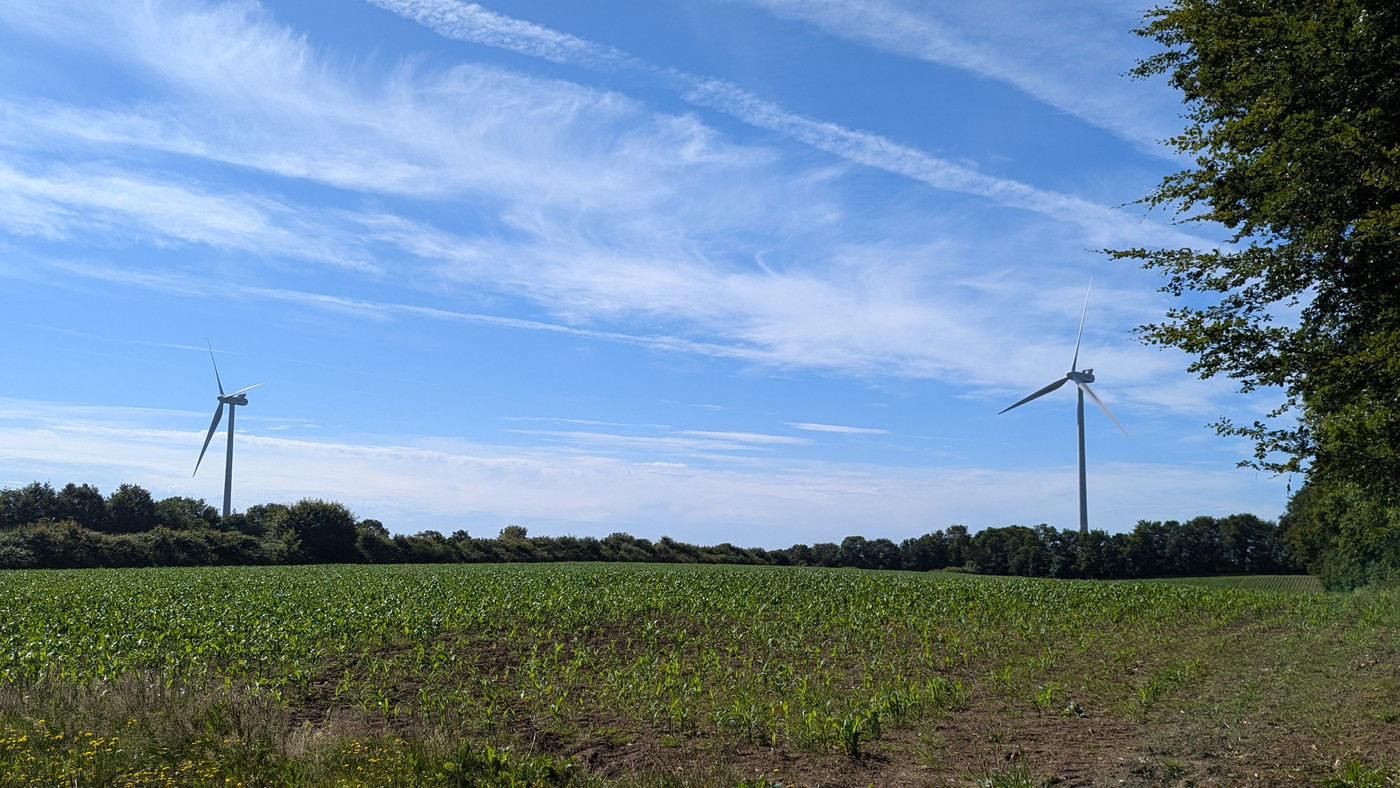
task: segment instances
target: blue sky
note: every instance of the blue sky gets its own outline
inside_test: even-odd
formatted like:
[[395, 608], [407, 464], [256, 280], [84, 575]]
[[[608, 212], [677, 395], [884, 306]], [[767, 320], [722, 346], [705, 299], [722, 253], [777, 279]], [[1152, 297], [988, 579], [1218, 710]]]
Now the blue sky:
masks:
[[263, 382], [239, 412], [233, 505], [329, 497], [400, 532], [468, 530], [486, 536], [513, 522], [536, 534], [633, 535], [776, 547], [859, 534], [899, 539], [950, 525], [1077, 524], [1073, 396], [1069, 388], [1001, 416], [998, 411], [1068, 370], [1086, 286], [1094, 279], [1080, 358], [1130, 437], [1095, 410], [1088, 414], [1091, 525], [1127, 531], [1137, 520], [1282, 510], [1285, 481], [1234, 467], [1250, 448], [1204, 427], [1223, 414], [1252, 420], [1269, 404], [1185, 373], [1187, 357], [1137, 344], [1129, 332], [1170, 306], [1155, 275], [1096, 253], [1101, 247], [1212, 245], [1224, 234], [1130, 204], [1182, 163], [1156, 143], [1179, 129], [1182, 107], [1164, 83], [1122, 77], [1149, 45], [1131, 33], [1139, 14], [1117, 0], [938, 2], [903, 0], [658, 0], [647, 2], [376, 0], [369, 2], [22, 2], [0, 1], [0, 452], [0, 485], [135, 482], [157, 494], [222, 499], [221, 455], [190, 476], [216, 401], [207, 340], [229, 390]]

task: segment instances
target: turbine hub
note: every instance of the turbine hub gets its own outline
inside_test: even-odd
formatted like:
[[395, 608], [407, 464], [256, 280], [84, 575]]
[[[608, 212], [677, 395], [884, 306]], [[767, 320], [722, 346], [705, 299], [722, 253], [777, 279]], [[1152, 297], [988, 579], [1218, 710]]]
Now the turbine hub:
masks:
[[1091, 383], [1095, 381], [1092, 368], [1080, 371], [1071, 371], [1066, 373], [1066, 377], [1077, 383]]
[[217, 398], [220, 403], [239, 406], [244, 406], [248, 404], [247, 396], [241, 395], [235, 396], [221, 396]]

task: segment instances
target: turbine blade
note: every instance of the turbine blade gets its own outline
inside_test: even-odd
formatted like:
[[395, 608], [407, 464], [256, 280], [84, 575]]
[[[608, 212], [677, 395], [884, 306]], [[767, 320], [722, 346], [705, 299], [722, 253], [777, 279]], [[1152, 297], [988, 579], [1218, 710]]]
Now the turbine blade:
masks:
[[235, 392], [227, 396], [232, 396], [236, 397], [252, 389], [266, 384], [262, 383], [258, 383]]
[[218, 385], [220, 396], [225, 396], [224, 390], [223, 390], [216, 363], [212, 349], [212, 345], [209, 345], [209, 349], [211, 357], [211, 361], [213, 364], [216, 375], [216, 381]]
[[1087, 384], [1083, 383], [1076, 383], [1105, 413], [1124, 434], [1128, 435], [1127, 431], [1118, 421]]
[[1081, 316], [1081, 321], [1077, 335], [1074, 355], [1071, 367], [1072, 371], [1077, 371], [1077, 361], [1082, 335], [1082, 331], [1087, 313], [1087, 306], [1092, 285], [1092, 279], [1091, 277], [1086, 293], [1084, 305]]
[[195, 467], [193, 475], [197, 474], [198, 468], [215, 432], [219, 426], [224, 408], [224, 403], [221, 401], [215, 413]]
[[998, 413], [1000, 415], [1014, 408], [1031, 401], [1056, 390], [1069, 381], [1068, 375], [1046, 386], [1034, 393], [1026, 397]]

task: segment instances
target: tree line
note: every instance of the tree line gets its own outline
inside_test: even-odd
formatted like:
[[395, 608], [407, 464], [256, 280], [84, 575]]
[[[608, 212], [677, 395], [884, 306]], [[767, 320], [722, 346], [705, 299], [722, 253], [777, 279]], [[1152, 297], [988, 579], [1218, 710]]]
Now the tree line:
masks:
[[618, 532], [605, 537], [529, 536], [525, 527], [509, 525], [492, 538], [474, 537], [460, 530], [448, 536], [430, 530], [413, 535], [393, 534], [378, 520], [358, 518], [341, 503], [307, 498], [294, 504], [262, 504], [224, 518], [201, 498], [173, 497], [158, 500], [138, 485], [124, 484], [105, 498], [95, 486], [70, 484], [58, 489], [38, 481], [21, 488], [0, 490], [0, 568], [61, 568], [324, 563], [467, 563], [585, 561], [780, 565], [923, 571], [954, 570], [988, 574], [1067, 578], [1126, 578], [1299, 571], [1305, 565], [1289, 552], [1286, 529], [1250, 514], [1196, 518], [1183, 522], [1140, 521], [1130, 533], [1060, 531], [1047, 525], [988, 528], [974, 534], [961, 524], [897, 542], [851, 535], [839, 543], [797, 544], [785, 549], [745, 548], [726, 543], [709, 546], [694, 545], [663, 536], [655, 541]]

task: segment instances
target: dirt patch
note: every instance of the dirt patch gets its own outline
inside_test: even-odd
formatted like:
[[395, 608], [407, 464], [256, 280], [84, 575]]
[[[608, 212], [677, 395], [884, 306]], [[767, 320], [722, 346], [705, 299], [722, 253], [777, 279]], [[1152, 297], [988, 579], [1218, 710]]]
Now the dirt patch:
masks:
[[[996, 660], [944, 676], [965, 684], [970, 698], [957, 710], [930, 708], [884, 727], [880, 738], [862, 743], [859, 756], [803, 749], [780, 735], [773, 747], [725, 735], [704, 724], [681, 732], [653, 725], [637, 711], [589, 695], [588, 687], [570, 687], [570, 706], [564, 714], [545, 714], [538, 702], [522, 701], [517, 677], [533, 651], [499, 633], [444, 633], [436, 642], [457, 655], [459, 670], [503, 690], [499, 720], [387, 715], [345, 705], [339, 694], [344, 675], [402, 654], [413, 645], [393, 643], [324, 667], [287, 709], [286, 730], [314, 736], [426, 736], [487, 741], [525, 752], [571, 759], [589, 773], [618, 784], [837, 786], [961, 785], [997, 777], [1016, 777], [1038, 785], [1289, 785], [1338, 775], [1338, 768], [1355, 760], [1369, 768], [1400, 763], [1400, 673], [1393, 644], [1382, 637], [1364, 645], [1350, 645], [1313, 633], [1242, 626], [1212, 633], [1208, 642], [1183, 631], [1171, 653], [1101, 653], [1060, 648], [1057, 662], [1033, 669], [1026, 666], [1040, 651], [1001, 650]], [[628, 660], [647, 649], [646, 627], [631, 620], [583, 630], [565, 639], [558, 659]], [[397, 675], [377, 689], [409, 709], [421, 685], [409, 676]], [[1034, 690], [1055, 680], [1064, 684], [1054, 703], [1032, 703]], [[982, 671], [1013, 662], [1022, 672], [1000, 680]], [[690, 625], [678, 619], [654, 626], [675, 628]]]

